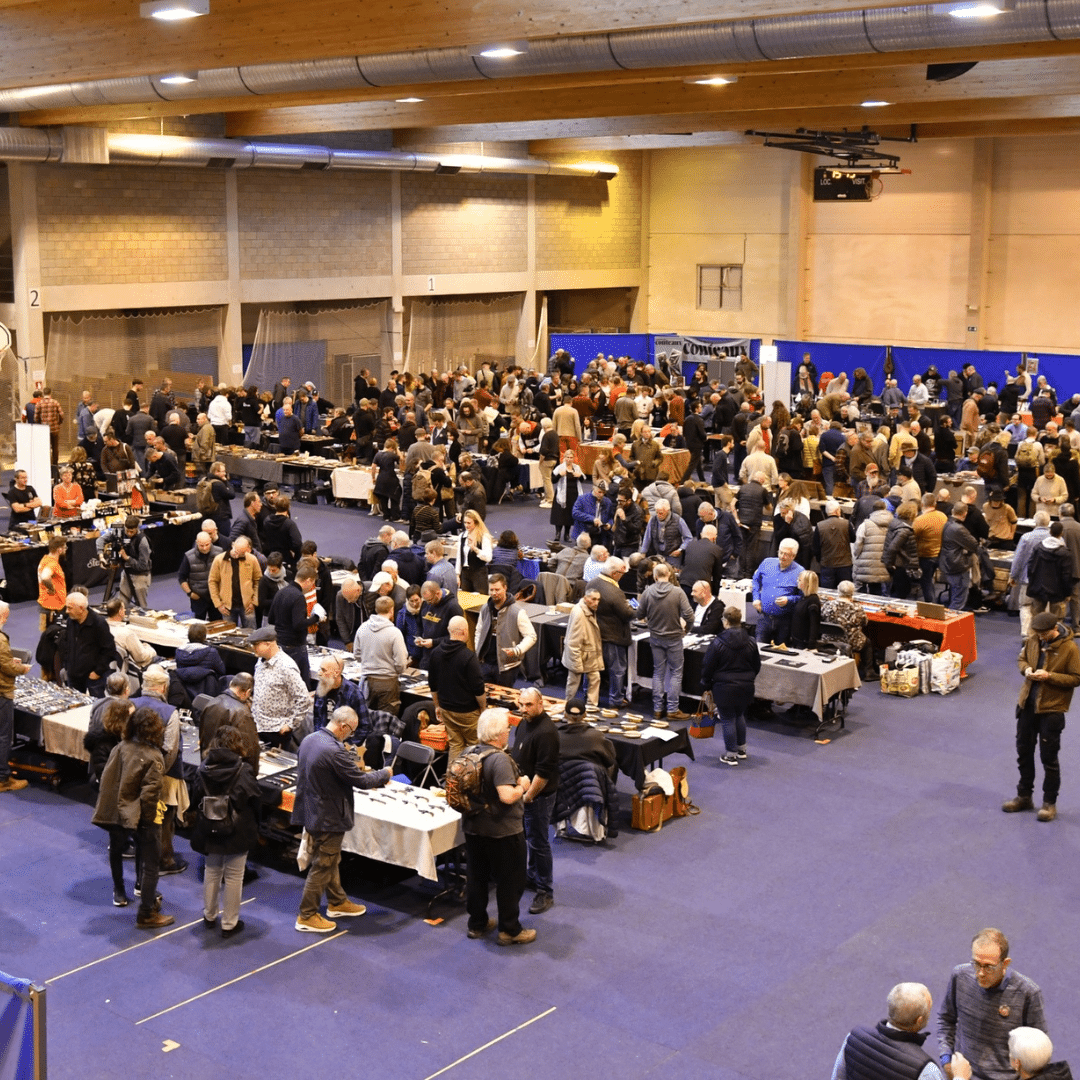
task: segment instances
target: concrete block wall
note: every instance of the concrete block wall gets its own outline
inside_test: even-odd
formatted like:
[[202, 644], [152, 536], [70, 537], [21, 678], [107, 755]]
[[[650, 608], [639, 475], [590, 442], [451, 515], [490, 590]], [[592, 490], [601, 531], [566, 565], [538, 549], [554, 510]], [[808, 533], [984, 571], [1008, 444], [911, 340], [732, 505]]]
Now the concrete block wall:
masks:
[[642, 173], [643, 157], [641, 151], [599, 155], [548, 155], [553, 162], [572, 163], [601, 158], [620, 166], [619, 176], [610, 181], [545, 176], [536, 178], [536, 257], [538, 270], [638, 270], [641, 262]]
[[385, 275], [391, 273], [391, 175], [383, 172], [286, 172], [278, 170], [251, 170], [237, 173], [240, 269], [242, 279], [337, 278], [355, 276]]
[[527, 181], [525, 177], [467, 174], [454, 176], [425, 173], [403, 173], [401, 179], [402, 267], [406, 275], [428, 275], [474, 273], [509, 273], [525, 271], [527, 262]]
[[41, 166], [38, 173], [37, 198], [42, 286], [224, 280], [227, 276], [226, 242], [225, 183], [223, 173], [198, 169], [85, 166]]

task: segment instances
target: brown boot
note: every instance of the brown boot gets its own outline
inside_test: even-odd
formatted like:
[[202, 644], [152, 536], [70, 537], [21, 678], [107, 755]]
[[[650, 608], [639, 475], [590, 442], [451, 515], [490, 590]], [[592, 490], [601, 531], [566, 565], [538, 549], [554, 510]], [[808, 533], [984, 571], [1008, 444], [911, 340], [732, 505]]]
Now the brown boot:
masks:
[[1037, 814], [1037, 819], [1041, 822], [1051, 822], [1055, 820], [1057, 813], [1056, 808], [1056, 804], [1044, 802]]
[[171, 925], [176, 921], [173, 916], [163, 914], [159, 911], [154, 911], [150, 914], [145, 916], [141, 915], [137, 917], [136, 924], [138, 928], [143, 928], [156, 929]]
[[1018, 795], [1002, 804], [1002, 810], [1007, 813], [1013, 813], [1021, 811], [1033, 810], [1034, 806], [1030, 796]]

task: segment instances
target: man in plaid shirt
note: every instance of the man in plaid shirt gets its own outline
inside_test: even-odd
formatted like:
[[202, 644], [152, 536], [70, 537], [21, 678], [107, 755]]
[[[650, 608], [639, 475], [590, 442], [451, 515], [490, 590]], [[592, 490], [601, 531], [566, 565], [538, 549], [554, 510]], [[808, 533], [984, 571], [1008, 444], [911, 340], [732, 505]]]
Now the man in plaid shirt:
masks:
[[35, 420], [36, 422], [48, 425], [50, 431], [51, 461], [54, 466], [58, 463], [59, 433], [64, 420], [64, 416], [60, 405], [51, 395], [50, 387], [44, 387], [42, 396], [37, 405]]

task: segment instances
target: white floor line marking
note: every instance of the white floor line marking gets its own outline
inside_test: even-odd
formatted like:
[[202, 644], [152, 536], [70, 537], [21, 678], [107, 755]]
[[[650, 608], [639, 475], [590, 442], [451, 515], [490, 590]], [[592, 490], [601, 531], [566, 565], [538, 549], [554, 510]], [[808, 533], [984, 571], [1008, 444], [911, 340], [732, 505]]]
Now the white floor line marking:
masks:
[[292, 953], [278, 959], [178, 1003], [168, 1007], [136, 1022], [137, 1026], [175, 1010], [243, 980], [302, 954], [327, 942], [335, 940], [348, 933], [345, 929], [326, 937]]
[[[121, 956], [135, 949], [140, 948], [167, 937], [174, 933], [196, 925], [202, 921], [201, 915], [200, 918], [189, 923], [176, 926], [164, 933], [155, 935], [128, 947], [85, 964], [81, 966], [46, 980], [44, 985], [48, 985], [66, 977], [88, 969], [108, 960]], [[255, 901], [255, 896], [241, 902], [241, 906]]]
[[433, 1080], [480, 1053], [490, 1047], [549, 1015], [555, 1011], [557, 1007], [552, 1007], [483, 1045], [427, 1077], [425, 1080]]

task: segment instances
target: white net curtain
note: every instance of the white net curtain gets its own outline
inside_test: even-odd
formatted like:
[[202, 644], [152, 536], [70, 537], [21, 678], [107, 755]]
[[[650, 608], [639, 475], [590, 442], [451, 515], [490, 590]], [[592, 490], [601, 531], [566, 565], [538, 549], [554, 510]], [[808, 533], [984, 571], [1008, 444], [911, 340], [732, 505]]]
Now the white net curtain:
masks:
[[218, 361], [223, 347], [224, 308], [212, 308], [101, 314], [55, 314], [48, 319], [45, 381], [64, 410], [65, 422], [61, 434], [61, 451], [71, 450], [75, 443], [75, 416], [82, 390], [90, 389], [99, 406], [120, 407], [134, 377], [144, 379], [146, 402], [165, 377], [172, 379], [178, 400], [190, 400], [200, 379], [218, 380]]
[[364, 368], [380, 380], [391, 370], [393, 353], [389, 332], [389, 300], [379, 300], [372, 302], [297, 310], [294, 304], [286, 308], [265, 307], [261, 309], [255, 339], [245, 377], [245, 385], [269, 392], [282, 375], [289, 375], [295, 388], [309, 379], [317, 386], [322, 397], [338, 405], [345, 405], [353, 399], [354, 377]]
[[408, 301], [409, 326], [405, 368], [414, 372], [433, 369], [444, 370], [463, 364], [474, 372], [484, 360], [495, 360], [501, 366], [504, 361], [514, 357], [524, 295], [519, 293], [506, 296], [475, 298], [412, 299]]
[[11, 422], [0, 426], [0, 468], [7, 469], [13, 466], [15, 458], [15, 443], [14, 424], [20, 414], [21, 404], [19, 396], [18, 361], [12, 348], [0, 353], [0, 415], [11, 417]]

